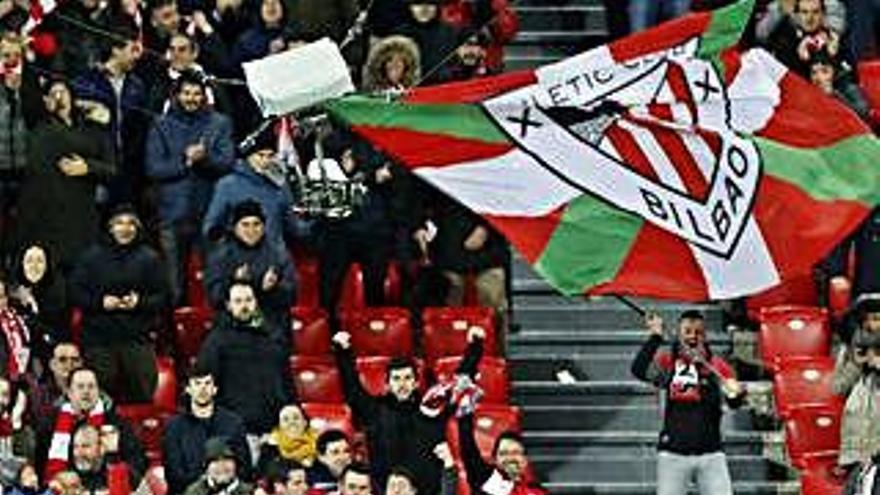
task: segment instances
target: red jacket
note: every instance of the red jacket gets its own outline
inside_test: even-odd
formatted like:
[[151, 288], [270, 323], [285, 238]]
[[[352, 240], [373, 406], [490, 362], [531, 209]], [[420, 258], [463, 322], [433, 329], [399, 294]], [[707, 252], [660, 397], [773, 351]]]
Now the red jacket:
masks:
[[[516, 14], [509, 4], [509, 0], [484, 0], [491, 2], [491, 9], [496, 18], [488, 27], [493, 38], [487, 48], [486, 65], [491, 72], [500, 72], [503, 68], [503, 46], [514, 39], [519, 29], [519, 20]], [[444, 0], [442, 7], [442, 19], [460, 29], [476, 29], [482, 26], [472, 24], [480, 21], [474, 18], [475, 14], [472, 0]]]

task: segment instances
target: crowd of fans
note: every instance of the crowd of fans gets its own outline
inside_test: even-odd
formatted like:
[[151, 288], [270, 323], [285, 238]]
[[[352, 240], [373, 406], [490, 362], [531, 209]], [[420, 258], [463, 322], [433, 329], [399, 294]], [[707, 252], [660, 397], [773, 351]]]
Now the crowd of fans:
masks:
[[[362, 266], [366, 304], [386, 304], [384, 285], [390, 260], [401, 264], [404, 306], [461, 305], [472, 277], [479, 303], [495, 309], [501, 353], [508, 324], [509, 249], [502, 237], [482, 219], [421, 182], [343, 127], [313, 134], [294, 123], [295, 160], [279, 160], [275, 128], [250, 136], [260, 123], [259, 110], [244, 85], [241, 64], [327, 37], [339, 42], [358, 88], [374, 94], [495, 74], [503, 69], [503, 48], [518, 32], [518, 18], [508, 0], [112, 0], [67, 0], [42, 15], [22, 0], [1, 0], [0, 5], [0, 245], [0, 367], [0, 480], [12, 490], [30, 495], [50, 487], [61, 494], [144, 491], [147, 459], [129, 424], [114, 412], [114, 404], [148, 402], [157, 386], [156, 351], [167, 351], [170, 311], [186, 303], [187, 265], [196, 253], [204, 262], [204, 292], [217, 317], [186, 379], [181, 413], [167, 425], [163, 450], [165, 474], [171, 494], [332, 493], [454, 493], [458, 474], [443, 431], [450, 414], [458, 416], [462, 457], [471, 487], [490, 493], [536, 494], [520, 437], [510, 432], [497, 439], [492, 465], [478, 455], [468, 404], [436, 404], [436, 397], [420, 398], [413, 362], [393, 359], [387, 370], [388, 395], [373, 397], [361, 387], [352, 359], [351, 341], [336, 318], [342, 284], [353, 262]], [[778, 0], [762, 7], [750, 34], [791, 68], [868, 119], [872, 117], [851, 67], [874, 48], [873, 9], [866, 1]], [[319, 304], [330, 313], [334, 348], [350, 407], [367, 433], [369, 466], [353, 461], [351, 438], [341, 431], [313, 431], [288, 382], [289, 308], [298, 302], [297, 266], [292, 251], [320, 260]], [[305, 168], [316, 161], [368, 186], [365, 196], [348, 217], [305, 217], [295, 208], [301, 192], [291, 185], [290, 163]], [[636, 31], [693, 8], [706, 8], [722, 2], [630, 0], [628, 10], [614, 2], [610, 26]], [[460, 376], [474, 375], [484, 336], [472, 330]], [[82, 335], [71, 335], [72, 308], [81, 318]]]

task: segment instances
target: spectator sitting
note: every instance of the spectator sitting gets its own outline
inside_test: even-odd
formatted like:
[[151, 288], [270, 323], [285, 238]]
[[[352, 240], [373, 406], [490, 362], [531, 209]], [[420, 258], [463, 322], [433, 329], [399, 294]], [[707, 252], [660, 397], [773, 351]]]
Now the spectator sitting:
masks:
[[309, 426], [309, 421], [301, 407], [295, 403], [286, 406], [280, 411], [278, 425], [272, 430], [270, 434], [264, 437], [259, 458], [259, 472], [264, 476], [272, 470], [271, 465], [283, 464], [294, 462], [305, 467], [312, 466], [317, 455], [317, 432]]
[[178, 495], [183, 493], [187, 487], [198, 479], [204, 468], [204, 445], [211, 438], [223, 438], [236, 455], [239, 478], [250, 479], [251, 457], [245, 436], [244, 426], [240, 417], [215, 403], [215, 397], [218, 390], [210, 371], [198, 365], [190, 371], [185, 390], [189, 400], [184, 410], [172, 418], [166, 426], [162, 447], [166, 478], [170, 495]]
[[19, 469], [15, 480], [7, 492], [7, 495], [61, 495], [54, 493], [51, 489], [41, 485], [37, 471], [33, 464], [29, 463], [24, 463]]
[[404, 36], [395, 35], [380, 40], [371, 47], [363, 73], [363, 82], [364, 90], [370, 92], [393, 91], [401, 91], [414, 86], [419, 80], [421, 73], [420, 56], [419, 49], [413, 40]]
[[351, 445], [348, 436], [340, 430], [326, 430], [319, 435], [316, 442], [317, 458], [312, 466], [308, 468], [307, 473], [308, 486], [326, 493], [336, 490], [339, 482], [344, 471], [352, 462]]
[[253, 146], [246, 151], [247, 157], [236, 164], [232, 172], [218, 181], [212, 198], [203, 222], [203, 235], [208, 239], [217, 240], [233, 228], [232, 216], [236, 205], [246, 200], [253, 200], [259, 203], [265, 216], [265, 234], [267, 242], [280, 246], [285, 246], [285, 238], [292, 238], [296, 229], [296, 220], [293, 213], [293, 196], [283, 171], [275, 158], [275, 136], [270, 128], [258, 136]]
[[[307, 481], [306, 468], [295, 462], [279, 463], [267, 476], [267, 480], [269, 491], [275, 495], [321, 495], [325, 492], [310, 489]], [[255, 495], [265, 495], [266, 490], [258, 490]]]
[[65, 280], [57, 263], [48, 250], [39, 244], [32, 244], [24, 248], [16, 258], [14, 274], [15, 294], [28, 314], [29, 326], [34, 332], [33, 342], [34, 351], [42, 364], [46, 363], [51, 355], [51, 348], [58, 342], [70, 340], [68, 327], [70, 318], [67, 306]]
[[232, 124], [228, 118], [210, 108], [207, 103], [205, 81], [195, 72], [187, 72], [180, 75], [173, 84], [174, 102], [170, 110], [155, 122], [148, 135], [146, 151], [146, 175], [157, 183], [159, 192], [158, 213], [160, 224], [160, 239], [167, 262], [173, 293], [172, 301], [176, 305], [182, 304], [185, 273], [184, 266], [191, 250], [201, 250], [200, 223], [211, 199], [215, 182], [232, 170], [235, 160], [235, 150], [232, 138]]
[[119, 431], [112, 425], [106, 424], [99, 427], [88, 423], [83, 423], [76, 428], [72, 436], [71, 458], [71, 468], [79, 476], [86, 494], [97, 495], [101, 493], [110, 493], [114, 494], [131, 493], [135, 487], [132, 483], [132, 477], [128, 466], [119, 456]]
[[[232, 233], [212, 249], [207, 259], [205, 274], [205, 284], [211, 304], [218, 309], [222, 309], [226, 296], [225, 291], [233, 280], [252, 284], [257, 290], [257, 297], [266, 316], [272, 319], [276, 328], [283, 329], [289, 328], [289, 310], [295, 299], [295, 278], [293, 265], [289, 254], [283, 246], [267, 241], [265, 233], [265, 217], [262, 206], [257, 201], [247, 200], [234, 206], [232, 214]], [[277, 337], [286, 342], [288, 337], [287, 332]]]
[[83, 491], [82, 482], [78, 474], [70, 469], [59, 473], [49, 481], [48, 485], [52, 494], [59, 495], [84, 495]]
[[484, 48], [485, 66], [488, 72], [497, 73], [503, 71], [504, 45], [512, 41], [519, 30], [519, 20], [516, 13], [511, 6], [509, 0], [444, 0], [442, 7], [442, 18], [470, 37], [475, 35], [479, 37]]
[[82, 366], [82, 360], [79, 349], [73, 342], [58, 342], [52, 350], [51, 357], [48, 362], [48, 373], [43, 373], [38, 387], [33, 388], [30, 400], [31, 404], [31, 411], [34, 417], [39, 418], [47, 417], [53, 413], [55, 409], [63, 403], [68, 393], [68, 386], [71, 372]]
[[408, 2], [410, 17], [408, 23], [397, 29], [397, 33], [409, 37], [414, 40], [419, 48], [421, 60], [421, 72], [425, 84], [435, 84], [449, 81], [449, 65], [445, 59], [450, 53], [454, 51], [458, 43], [458, 36], [455, 28], [441, 18], [440, 6], [441, 0], [403, 0]]
[[241, 481], [237, 474], [237, 457], [231, 448], [220, 438], [213, 438], [204, 443], [204, 471], [201, 477], [186, 489], [185, 495], [210, 495], [214, 494], [235, 495], [252, 495], [254, 490], [252, 486], [245, 482]]
[[[373, 478], [380, 487], [385, 484], [391, 467], [400, 466], [408, 469], [419, 483], [418, 489], [420, 493], [434, 494], [439, 492], [442, 470], [442, 466], [433, 453], [434, 448], [444, 440], [446, 421], [450, 414], [449, 407], [435, 415], [426, 413], [420, 408], [421, 398], [417, 388], [417, 373], [415, 365], [407, 359], [399, 358], [392, 359], [388, 364], [386, 380], [389, 392], [382, 396], [372, 396], [364, 389], [355, 365], [348, 332], [337, 332], [333, 338], [335, 352], [344, 387], [346, 399], [356, 418], [366, 428]], [[457, 373], [474, 376], [482, 351], [482, 341], [485, 336], [484, 329], [472, 326], [467, 335], [469, 345]]]
[[264, 317], [256, 299], [256, 291], [251, 285], [234, 281], [228, 288], [226, 310], [215, 319], [213, 327], [199, 352], [198, 363], [211, 372], [219, 389], [216, 403], [242, 416], [252, 453], [256, 459], [259, 436], [271, 430], [281, 408], [292, 400], [287, 368], [288, 348], [272, 336], [280, 334], [280, 330], [272, 328], [270, 320]]
[[138, 484], [146, 470], [147, 464], [143, 450], [128, 423], [115, 414], [110, 403], [102, 399], [95, 371], [87, 368], [80, 368], [71, 372], [68, 387], [67, 400], [60, 405], [52, 415], [44, 417], [37, 434], [36, 465], [44, 474], [44, 479], [53, 479], [57, 473], [73, 468], [70, 457], [71, 437], [77, 426], [86, 423], [98, 428], [104, 425], [111, 425], [116, 427], [119, 436], [117, 453], [130, 469], [133, 487]]
[[[208, 81], [211, 77], [203, 67], [197, 61], [201, 55], [201, 48], [199, 43], [195, 38], [184, 33], [176, 33], [170, 38], [166, 52], [167, 67], [157, 75], [150, 88], [150, 109], [164, 114], [171, 107], [174, 101], [170, 97], [175, 82], [182, 74], [193, 73], [204, 81]], [[230, 102], [226, 101], [225, 95], [221, 97], [222, 91], [208, 84], [205, 88], [205, 99], [208, 106], [225, 112], [230, 110]], [[204, 55], [215, 65], [223, 63], [224, 53], [213, 53]], [[223, 50], [215, 46], [219, 41], [213, 38], [208, 47], [214, 50]], [[213, 59], [221, 59], [214, 63]]]
[[825, 93], [836, 98], [849, 107], [865, 121], [869, 121], [871, 109], [861, 90], [851, 76], [843, 72], [828, 53], [824, 49], [812, 53], [809, 62], [811, 82]]
[[158, 256], [143, 240], [143, 225], [131, 206], [121, 205], [113, 210], [107, 223], [108, 231], [107, 242], [97, 244], [84, 253], [70, 278], [69, 296], [72, 304], [82, 309], [83, 317], [82, 347], [87, 363], [94, 368], [114, 399], [132, 402], [150, 402], [157, 383], [156, 354], [149, 334], [168, 302], [168, 287], [165, 269]]
[[329, 494], [331, 495], [369, 495], [373, 493], [371, 476], [369, 467], [363, 464], [357, 463], [352, 463], [345, 468], [340, 477], [339, 486], [337, 490]]
[[[458, 492], [458, 469], [448, 444], [444, 442], [436, 446], [433, 453], [443, 463], [443, 476], [439, 495], [456, 495]], [[386, 495], [415, 495], [419, 493], [417, 488], [419, 484], [413, 475], [407, 469], [400, 467], [395, 467], [390, 470], [384, 493]]]
[[48, 81], [43, 87], [43, 100], [46, 118], [29, 134], [28, 169], [23, 185], [20, 201], [19, 238], [22, 245], [40, 244], [56, 255], [65, 276], [69, 274], [78, 255], [98, 238], [99, 213], [95, 200], [95, 186], [107, 181], [116, 173], [111, 142], [106, 126], [109, 121], [109, 110], [101, 104], [89, 103], [90, 111], [80, 111], [79, 102], [75, 102], [69, 84], [62, 80]]

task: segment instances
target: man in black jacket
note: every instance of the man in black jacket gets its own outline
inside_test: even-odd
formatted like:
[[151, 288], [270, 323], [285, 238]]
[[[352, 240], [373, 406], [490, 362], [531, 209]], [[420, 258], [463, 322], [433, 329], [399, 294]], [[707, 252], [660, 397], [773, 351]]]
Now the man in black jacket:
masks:
[[646, 321], [650, 336], [633, 361], [631, 369], [634, 376], [667, 391], [664, 412], [664, 423], [658, 444], [657, 483], [657, 495], [669, 495], [687, 492], [690, 481], [694, 479], [702, 494], [729, 495], [733, 493], [725, 456], [722, 450], [720, 427], [722, 415], [722, 400], [726, 399], [730, 407], [738, 407], [743, 401], [746, 391], [736, 379], [730, 366], [721, 358], [712, 354], [705, 340], [705, 324], [703, 315], [696, 311], [685, 311], [680, 317], [677, 337], [670, 351], [658, 351], [663, 343], [663, 319], [657, 314], [648, 315]]
[[219, 315], [199, 353], [198, 363], [210, 371], [218, 386], [217, 404], [237, 413], [244, 420], [245, 430], [255, 445], [258, 436], [271, 430], [274, 426], [280, 409], [292, 400], [287, 368], [288, 350], [271, 336], [279, 334], [260, 311], [253, 286], [242, 282], [234, 282], [227, 291], [226, 311]]
[[[337, 361], [344, 384], [346, 399], [355, 416], [366, 427], [373, 478], [378, 486], [384, 486], [390, 470], [393, 466], [400, 466], [410, 471], [420, 483], [418, 492], [432, 494], [439, 492], [443, 464], [432, 454], [436, 445], [444, 441], [445, 427], [450, 411], [445, 409], [435, 416], [425, 414], [420, 407], [421, 399], [417, 390], [417, 377], [415, 365], [406, 359], [395, 358], [389, 363], [387, 374], [388, 394], [378, 397], [372, 396], [365, 390], [359, 379], [350, 342], [351, 336], [346, 332], [338, 332], [333, 338]], [[468, 334], [469, 345], [458, 371], [461, 374], [475, 375], [485, 333], [482, 328], [472, 327]]]
[[188, 407], [170, 420], [166, 428], [163, 440], [163, 456], [166, 478], [170, 495], [177, 495], [183, 493], [189, 485], [196, 481], [202, 473], [204, 464], [204, 445], [210, 438], [222, 438], [234, 452], [237, 459], [236, 465], [239, 473], [239, 478], [248, 479], [249, 468], [252, 464], [245, 436], [244, 424], [238, 415], [215, 404], [215, 397], [218, 390], [210, 371], [197, 365], [190, 373], [185, 391], [189, 398]]
[[317, 458], [312, 466], [310, 466], [306, 473], [308, 485], [313, 488], [326, 492], [335, 491], [338, 487], [338, 483], [343, 472], [352, 461], [350, 439], [343, 431], [330, 429], [321, 433], [316, 442]]
[[114, 210], [107, 224], [109, 233], [108, 240], [89, 249], [78, 262], [70, 278], [69, 295], [72, 305], [81, 309], [83, 314], [82, 348], [86, 362], [95, 369], [100, 382], [115, 400], [126, 402], [150, 402], [157, 382], [156, 356], [149, 334], [168, 303], [169, 289], [165, 269], [157, 253], [142, 241], [143, 226], [131, 206], [121, 205]]

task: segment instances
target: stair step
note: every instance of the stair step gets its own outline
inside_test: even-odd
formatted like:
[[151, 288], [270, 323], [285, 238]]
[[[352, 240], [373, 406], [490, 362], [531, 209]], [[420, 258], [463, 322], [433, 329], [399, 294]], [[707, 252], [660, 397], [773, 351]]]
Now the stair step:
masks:
[[[647, 339], [647, 334], [645, 330], [598, 330], [594, 331], [560, 330], [551, 329], [543, 331], [528, 331], [524, 330], [510, 336], [508, 341], [519, 351], [541, 353], [592, 353], [596, 354], [607, 353], [620, 354], [635, 353]], [[706, 340], [714, 352], [722, 355], [729, 351], [731, 344], [729, 337], [723, 334], [713, 332], [708, 334]]]
[[572, 31], [597, 30], [607, 31], [607, 26], [605, 21], [604, 8], [600, 5], [543, 5], [541, 6], [525, 6], [513, 7], [520, 17], [520, 29], [524, 31], [544, 31], [549, 30]]
[[[662, 426], [659, 404], [572, 405], [535, 405], [526, 403], [521, 406], [523, 413], [523, 428], [529, 431], [550, 431], [559, 430], [582, 431], [627, 431], [631, 430], [642, 431], [659, 431]], [[734, 410], [726, 410], [722, 418], [722, 427], [731, 430], [743, 430], [751, 427], [751, 412], [744, 408]]]
[[513, 382], [512, 387], [513, 394], [519, 404], [570, 405], [642, 405], [647, 406], [658, 403], [658, 395], [651, 386], [635, 381], [600, 381], [578, 382], [574, 384], [562, 384], [557, 381], [533, 381], [531, 382]]
[[[615, 482], [655, 482], [657, 475], [656, 465], [658, 461], [654, 455], [633, 456], [597, 455], [557, 456], [553, 455], [530, 455], [530, 462], [549, 483], [584, 482], [602, 483]], [[727, 459], [732, 479], [742, 482], [747, 481], [765, 481], [768, 477], [768, 460], [758, 455], [730, 455]]]
[[[578, 305], [561, 303], [551, 304], [518, 304], [515, 300], [516, 322], [528, 330], [558, 327], [573, 329], [625, 329], [642, 328], [643, 318], [634, 311], [620, 304], [614, 305], [603, 304], [594, 306], [590, 303]], [[678, 318], [683, 311], [702, 308], [698, 306], [677, 305], [663, 309], [660, 313], [669, 328], [674, 328]], [[716, 307], [704, 312], [708, 331], [721, 329], [723, 314]], [[646, 310], [652, 310], [649, 306]]]
[[[656, 446], [659, 434], [658, 430], [585, 431], [560, 430], [556, 431], [534, 431], [524, 430], [523, 437], [530, 456], [542, 456], [551, 455], [563, 457], [584, 456], [655, 456]], [[784, 442], [781, 432], [761, 432], [738, 430], [722, 430], [724, 451], [729, 455], [748, 455], [761, 456], [769, 449], [779, 449]]]
[[557, 372], [566, 371], [577, 381], [596, 380], [610, 380], [631, 377], [629, 370], [634, 353], [608, 354], [597, 354], [593, 353], [583, 354], [568, 353], [552, 354], [531, 353], [527, 350], [514, 349], [508, 354], [509, 367], [511, 374], [511, 379], [515, 381], [551, 381], [557, 379]]
[[[599, 483], [578, 482], [568, 483], [548, 483], [544, 485], [551, 495], [583, 495], [587, 494], [640, 495], [647, 495], [656, 493], [656, 487], [655, 483], [640, 482]], [[758, 481], [744, 482], [734, 481], [733, 486], [733, 492], [737, 495], [798, 495], [800, 491], [799, 483], [795, 481], [783, 482], [762, 482]], [[698, 493], [694, 487], [687, 495]]]

